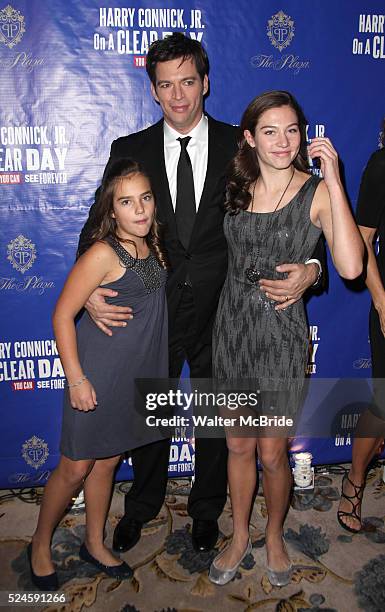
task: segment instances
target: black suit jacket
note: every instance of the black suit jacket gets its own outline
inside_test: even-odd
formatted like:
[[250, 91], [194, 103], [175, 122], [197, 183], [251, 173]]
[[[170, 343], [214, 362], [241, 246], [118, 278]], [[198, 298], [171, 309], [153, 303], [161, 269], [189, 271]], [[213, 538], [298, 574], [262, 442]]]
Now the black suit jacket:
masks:
[[[129, 157], [140, 163], [150, 175], [156, 198], [157, 216], [164, 229], [163, 239], [171, 266], [167, 287], [168, 306], [171, 333], [184, 282], [187, 276], [191, 280], [196, 310], [197, 334], [203, 342], [211, 342], [212, 325], [214, 320], [221, 289], [225, 279], [227, 267], [227, 247], [223, 231], [225, 179], [225, 172], [230, 159], [236, 154], [238, 128], [215, 120], [208, 116], [208, 163], [204, 186], [194, 226], [188, 251], [183, 246], [177, 236], [175, 216], [170, 194], [164, 159], [164, 147], [163, 120], [142, 131], [117, 139], [112, 143], [109, 163], [121, 157]], [[87, 235], [95, 204], [90, 208], [90, 215], [80, 235], [79, 248]]]
[[[202, 342], [211, 343], [212, 329], [221, 289], [225, 279], [227, 268], [227, 246], [223, 231], [225, 179], [227, 165], [237, 150], [238, 128], [215, 120], [208, 116], [208, 163], [204, 186], [194, 226], [188, 252], [178, 239], [174, 211], [171, 199], [165, 165], [164, 150], [163, 119], [145, 130], [117, 139], [112, 143], [109, 162], [124, 157], [129, 157], [140, 163], [150, 175], [156, 198], [157, 216], [164, 229], [163, 239], [171, 266], [167, 288], [170, 331], [172, 335], [176, 312], [186, 277], [191, 281], [196, 311], [197, 334]], [[324, 273], [322, 287], [326, 287], [326, 265], [325, 248], [320, 238], [313, 256], [321, 261]], [[79, 251], [88, 233], [94, 210], [95, 204], [90, 209], [89, 218], [82, 230], [79, 242]]]

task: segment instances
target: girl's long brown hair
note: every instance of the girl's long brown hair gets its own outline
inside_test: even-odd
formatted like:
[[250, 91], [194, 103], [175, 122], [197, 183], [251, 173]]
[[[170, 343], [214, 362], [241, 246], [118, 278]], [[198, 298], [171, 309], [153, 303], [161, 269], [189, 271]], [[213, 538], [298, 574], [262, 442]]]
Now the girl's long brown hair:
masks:
[[[89, 224], [87, 228], [87, 234], [83, 243], [80, 255], [84, 252], [97, 241], [112, 238], [119, 242], [133, 244], [136, 251], [136, 244], [131, 240], [122, 238], [118, 235], [116, 221], [112, 216], [113, 208], [113, 200], [115, 188], [119, 181], [125, 178], [130, 177], [136, 174], [140, 174], [147, 178], [151, 186], [151, 181], [148, 175], [139, 163], [129, 158], [122, 158], [110, 163], [105, 172], [101, 187], [98, 193], [93, 213], [90, 217]], [[156, 208], [154, 218], [149, 232], [145, 239], [149, 248], [155, 255], [161, 266], [167, 270], [168, 266], [167, 258], [160, 241], [160, 228], [159, 223], [156, 219]]]
[[266, 111], [277, 107], [288, 106], [293, 109], [297, 116], [301, 139], [299, 153], [293, 162], [294, 168], [307, 173], [309, 168], [307, 159], [306, 140], [306, 128], [307, 122], [304, 114], [299, 104], [289, 92], [276, 90], [263, 93], [252, 100], [246, 109], [241, 119], [238, 152], [229, 164], [227, 174], [228, 178], [225, 205], [226, 210], [232, 214], [236, 214], [241, 210], [246, 210], [249, 206], [251, 200], [250, 187], [258, 178], [260, 174], [260, 170], [255, 149], [248, 144], [244, 136], [244, 131], [248, 130], [251, 134], [255, 133], [256, 126], [262, 114]]

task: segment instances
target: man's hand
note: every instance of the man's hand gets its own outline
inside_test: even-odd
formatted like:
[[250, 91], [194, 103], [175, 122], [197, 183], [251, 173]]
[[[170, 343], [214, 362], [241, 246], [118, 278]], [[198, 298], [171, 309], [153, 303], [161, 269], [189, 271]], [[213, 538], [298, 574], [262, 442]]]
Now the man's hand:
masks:
[[85, 308], [97, 326], [107, 335], [112, 336], [112, 331], [108, 327], [125, 327], [127, 324], [127, 320], [133, 319], [132, 308], [128, 307], [118, 306], [107, 304], [104, 297], [115, 297], [118, 293], [110, 289], [98, 288], [91, 295], [85, 305]]
[[260, 289], [265, 291], [267, 297], [275, 301], [280, 302], [275, 308], [277, 310], [283, 310], [300, 299], [305, 291], [317, 281], [319, 269], [317, 263], [310, 263], [308, 264], [283, 264], [276, 267], [277, 272], [286, 272], [288, 275], [286, 279], [280, 280], [275, 280], [261, 279], [259, 285]]

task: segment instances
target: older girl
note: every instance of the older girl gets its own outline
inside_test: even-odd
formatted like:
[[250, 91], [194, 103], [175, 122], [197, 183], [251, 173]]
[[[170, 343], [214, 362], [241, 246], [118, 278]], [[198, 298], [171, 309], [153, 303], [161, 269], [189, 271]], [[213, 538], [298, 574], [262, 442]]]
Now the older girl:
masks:
[[[311, 255], [321, 232], [325, 234], [335, 267], [344, 278], [353, 279], [361, 273], [363, 245], [349, 208], [340, 179], [337, 154], [329, 138], [315, 138], [306, 151], [306, 120], [300, 107], [291, 94], [283, 91], [271, 91], [255, 98], [246, 109], [241, 122], [242, 139], [230, 170], [224, 226], [229, 248], [229, 269], [219, 303], [214, 334], [214, 374], [217, 379], [233, 380], [235, 389], [240, 380], [261, 381], [265, 385], [266, 397], [276, 399], [275, 409], [289, 416], [295, 415], [303, 389], [308, 350], [308, 327], [302, 299], [283, 310], [277, 310], [259, 280], [279, 276], [275, 268], [281, 262], [305, 262]], [[268, 513], [266, 532], [267, 570], [270, 583], [281, 586], [291, 581], [291, 566], [283, 539], [283, 523], [288, 507], [291, 484], [291, 474], [288, 462], [286, 437], [234, 437], [228, 431], [227, 442], [229, 451], [228, 472], [234, 524], [233, 538], [230, 546], [215, 559], [210, 569], [210, 579], [217, 584], [226, 584], [234, 576], [243, 557], [251, 550], [248, 523], [256, 480], [256, 449], [263, 468], [263, 487]], [[308, 175], [307, 154], [320, 159], [324, 180]], [[264, 412], [271, 410], [269, 402]]]

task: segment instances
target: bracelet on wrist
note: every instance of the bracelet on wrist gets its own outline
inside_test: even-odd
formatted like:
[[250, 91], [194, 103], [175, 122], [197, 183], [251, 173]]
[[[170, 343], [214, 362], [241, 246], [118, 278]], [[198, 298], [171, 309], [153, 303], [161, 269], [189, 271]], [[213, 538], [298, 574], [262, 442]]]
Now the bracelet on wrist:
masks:
[[76, 382], [71, 384], [67, 382], [68, 389], [69, 388], [71, 388], [79, 386], [87, 379], [87, 377], [86, 375], [82, 375], [84, 376], [79, 380]]

